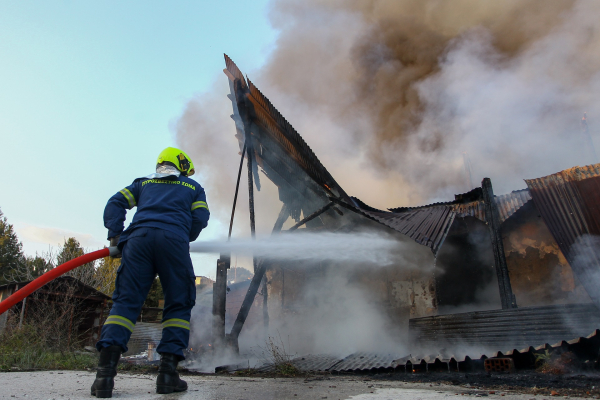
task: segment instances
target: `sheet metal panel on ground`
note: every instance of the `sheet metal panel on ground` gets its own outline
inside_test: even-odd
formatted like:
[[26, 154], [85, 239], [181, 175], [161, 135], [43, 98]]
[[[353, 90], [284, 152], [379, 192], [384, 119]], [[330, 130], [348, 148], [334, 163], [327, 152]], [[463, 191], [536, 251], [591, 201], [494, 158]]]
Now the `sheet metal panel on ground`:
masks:
[[[373, 372], [391, 372], [464, 371], [462, 372], [483, 369], [483, 361], [488, 358], [512, 358], [516, 368], [521, 369], [533, 368], [535, 365], [536, 355], [542, 355], [567, 352], [572, 352], [585, 361], [583, 366], [590, 369], [598, 367], [598, 352], [600, 348], [600, 330], [596, 330], [589, 335], [566, 341], [560, 341], [551, 345], [546, 343], [535, 347], [531, 346], [523, 349], [513, 349], [474, 355], [454, 354], [440, 352], [436, 354], [398, 357], [393, 354], [361, 353], [356, 353], [343, 357], [338, 357], [323, 355], [308, 355], [292, 359], [291, 363], [303, 372], [328, 372], [332, 373]], [[275, 371], [274, 365], [265, 365], [257, 369], [263, 372]]]
[[506, 348], [522, 348], [537, 343], [554, 343], [566, 338], [582, 336], [600, 327], [600, 312], [593, 303], [586, 304], [571, 304], [529, 307], [524, 307], [513, 309], [481, 311], [416, 318], [409, 320], [409, 330], [411, 334], [411, 339], [423, 348], [433, 348], [444, 347], [451, 348], [456, 346], [473, 348], [477, 346], [483, 349]]

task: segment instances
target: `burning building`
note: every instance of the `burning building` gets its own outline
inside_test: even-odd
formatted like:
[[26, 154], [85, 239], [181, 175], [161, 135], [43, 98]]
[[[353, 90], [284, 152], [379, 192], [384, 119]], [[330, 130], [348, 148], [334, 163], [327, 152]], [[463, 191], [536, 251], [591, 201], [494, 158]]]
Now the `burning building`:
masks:
[[[296, 231], [346, 233], [371, 232], [395, 238], [401, 255], [394, 263], [384, 266], [347, 261], [295, 262], [254, 259], [255, 274], [249, 285], [230, 332], [226, 334], [226, 272], [229, 267], [229, 254], [222, 255], [217, 268], [217, 279], [213, 289], [214, 340], [228, 342], [236, 347], [244, 325], [249, 317], [257, 325], [290, 331], [303, 337], [300, 351], [322, 350], [321, 344], [335, 351], [335, 341], [345, 334], [326, 320], [344, 320], [341, 330], [354, 330], [357, 326], [347, 322], [356, 316], [362, 326], [371, 324], [373, 329], [366, 331], [371, 340], [366, 347], [392, 343], [399, 338], [406, 344], [411, 330], [413, 340], [430, 339], [437, 343], [466, 340], [471, 332], [477, 332], [479, 343], [491, 346], [526, 345], [527, 340], [545, 342], [587, 334], [600, 324], [598, 281], [599, 264], [594, 235], [598, 235], [597, 186], [600, 181], [600, 165], [577, 167], [542, 178], [526, 180], [527, 188], [503, 195], [494, 195], [491, 180], [484, 178], [482, 185], [447, 202], [411, 207], [376, 209], [349, 195], [338, 184], [298, 133], [251, 81], [247, 80], [232, 60], [225, 56], [233, 114], [242, 161], [247, 160], [252, 234], [254, 230], [253, 190], [261, 187], [261, 172], [277, 187], [282, 209], [273, 224], [272, 234], [286, 234], [293, 242]], [[541, 330], [529, 323], [537, 318], [548, 322]], [[322, 314], [327, 307], [342, 311], [336, 316]], [[283, 233], [282, 226], [290, 218], [296, 223]], [[451, 329], [452, 321], [458, 321], [459, 335]], [[261, 298], [257, 301], [256, 295], [261, 287]], [[318, 331], [330, 337], [325, 341]], [[459, 322], [466, 317], [471, 323]]]

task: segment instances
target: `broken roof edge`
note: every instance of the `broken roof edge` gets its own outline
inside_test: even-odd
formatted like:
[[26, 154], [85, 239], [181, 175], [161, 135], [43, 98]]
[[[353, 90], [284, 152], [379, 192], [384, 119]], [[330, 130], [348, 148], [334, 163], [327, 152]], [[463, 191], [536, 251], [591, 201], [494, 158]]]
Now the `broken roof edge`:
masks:
[[[327, 197], [333, 195], [343, 199], [347, 202], [351, 201], [349, 197], [317, 157], [302, 137], [274, 106], [271, 102], [249, 79], [245, 79], [243, 74], [230, 57], [225, 54], [226, 72], [229, 78], [240, 81], [246, 97], [258, 109], [256, 122], [260, 125], [261, 118], [267, 117], [266, 126], [262, 127], [268, 134], [281, 148], [292, 162], [323, 190]], [[236, 138], [241, 142], [243, 138]]]
[[[349, 197], [321, 162], [312, 149], [295, 129], [264, 94], [248, 79], [251, 98], [256, 99], [258, 103], [278, 127], [280, 131], [287, 140], [298, 152], [304, 160], [297, 160], [288, 149], [288, 156], [298, 164], [305, 172], [310, 177], [318, 184], [324, 186], [327, 191], [332, 193], [345, 200], [348, 201]], [[316, 177], [311, 176], [316, 171], [316, 175], [327, 182], [317, 182]], [[308, 169], [302, 166], [302, 162], [306, 162]], [[336, 189], [337, 193], [333, 192], [332, 189]], [[315, 171], [310, 171], [313, 167]]]
[[530, 182], [539, 182], [546, 181], [553, 178], [560, 176], [567, 181], [580, 181], [586, 179], [600, 176], [600, 163], [596, 163], [583, 166], [576, 166], [566, 169], [542, 177], [527, 179], [523, 179], [529, 188], [531, 188]]
[[[100, 291], [95, 288], [84, 283], [80, 280], [74, 277], [67, 275], [62, 275], [64, 276], [59, 276], [51, 281], [47, 284], [35, 290], [33, 293], [42, 290], [50, 283], [62, 280], [68, 280], [72, 281], [83, 289], [88, 290], [95, 293], [93, 295], [103, 297], [107, 300], [111, 300], [112, 297]], [[32, 282], [35, 278], [29, 281], [15, 282], [11, 282], [1, 285], [0, 286], [0, 290], [4, 290], [13, 286], [20, 288], [18, 290], [22, 289], [23, 287]]]
[[355, 197], [351, 197], [352, 205], [338, 199], [330, 198], [331, 201], [351, 211], [364, 217], [387, 227], [413, 240], [418, 244], [429, 248], [436, 257], [448, 233], [456, 215], [456, 213], [449, 207], [443, 205], [435, 208], [435, 218], [428, 218], [433, 207], [414, 210], [406, 213], [395, 213], [379, 210], [369, 206]]
[[[409, 207], [393, 209], [386, 211], [372, 207], [355, 197], [351, 197], [355, 209], [361, 214], [409, 237], [418, 243], [429, 247], [436, 257], [447, 236], [456, 217], [473, 217], [485, 223], [485, 210], [483, 199], [479, 197], [482, 193], [481, 188], [477, 188], [464, 194], [455, 195], [455, 201], [435, 203], [418, 207]], [[498, 208], [500, 216], [500, 222], [503, 223], [532, 199], [528, 189], [522, 189], [498, 196], [494, 196], [494, 200]]]

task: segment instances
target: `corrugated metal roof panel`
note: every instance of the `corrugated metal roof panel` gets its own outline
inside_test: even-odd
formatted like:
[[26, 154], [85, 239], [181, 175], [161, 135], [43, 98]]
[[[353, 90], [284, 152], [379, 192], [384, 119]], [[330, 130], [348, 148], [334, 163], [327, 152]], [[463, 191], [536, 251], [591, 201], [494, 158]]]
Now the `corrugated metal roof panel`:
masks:
[[[495, 201], [498, 208], [501, 223], [508, 219], [510, 217], [530, 200], [532, 199], [528, 189], [523, 189], [499, 196], [495, 196]], [[483, 201], [475, 201], [467, 203], [453, 205], [453, 209], [460, 217], [471, 216], [485, 222], [485, 209]]]
[[[600, 348], [600, 330], [596, 330], [585, 337], [579, 337], [568, 341], [560, 340], [551, 345], [546, 343], [535, 347], [531, 346], [520, 349], [511, 349], [504, 351], [493, 351], [486, 354], [473, 352], [468, 355], [461, 353], [449, 353], [445, 351], [428, 355], [424, 354], [414, 356], [408, 355], [391, 360], [394, 355], [375, 353], [359, 353], [351, 354], [328, 368], [328, 363], [322, 364], [315, 363], [309, 364], [307, 369], [295, 361], [303, 358], [292, 360], [293, 364], [302, 371], [352, 372], [367, 372], [382, 369], [392, 369], [409, 372], [416, 371], [422, 372], [438, 370], [453, 371], [461, 371], [470, 370], [474, 367], [483, 369], [483, 360], [496, 357], [508, 357], [513, 359], [517, 370], [522, 368], [529, 369], [534, 367], [537, 354], [569, 351], [573, 352], [593, 366], [597, 359]], [[274, 371], [273, 365], [267, 365], [257, 369], [261, 371]], [[330, 356], [310, 356], [325, 359]], [[333, 356], [331, 360], [337, 359]]]
[[128, 343], [128, 351], [125, 355], [137, 354], [147, 349], [148, 347], [148, 342], [154, 342], [158, 343], [161, 339], [162, 335], [162, 324], [158, 323], [151, 323], [137, 322]]
[[302, 371], [321, 371], [328, 370], [336, 364], [340, 362], [342, 358], [338, 357], [329, 355], [309, 355], [305, 356], [299, 357], [292, 360], [293, 365]]
[[441, 246], [456, 215], [450, 206], [438, 206], [418, 208], [400, 212], [386, 212], [372, 208], [356, 198], [352, 198], [354, 203], [358, 207], [354, 207], [346, 204], [338, 203], [343, 206], [391, 228], [413, 239], [418, 243], [429, 247], [435, 255]]
[[[376, 209], [367, 205], [359, 199], [352, 197], [353, 202], [362, 214], [410, 237], [418, 243], [430, 247], [435, 255], [438, 252], [456, 216], [461, 217], [471, 216], [485, 222], [485, 208], [482, 200], [463, 203], [457, 200], [453, 202], [439, 203], [416, 207], [406, 207], [389, 209], [393, 212], [388, 212]], [[527, 189], [523, 189], [495, 197], [495, 201], [498, 206], [501, 223], [506, 220], [532, 198]]]
[[525, 180], [535, 204], [551, 233], [577, 276], [596, 305], [600, 305], [600, 248], [592, 236], [600, 235], [600, 164], [581, 167], [576, 167], [540, 178]]
[[242, 72], [241, 72], [237, 66], [230, 57], [225, 54], [224, 55], [226, 65], [226, 69], [232, 74], [234, 78], [239, 79], [241, 82], [243, 87], [247, 87], [247, 84]]
[[397, 361], [402, 356], [398, 354], [389, 354], [360, 352], [349, 355], [338, 363], [328, 369], [331, 372], [345, 372], [369, 370], [395, 368], [399, 365]]
[[402, 213], [381, 213], [369, 211], [363, 211], [372, 217], [383, 224], [393, 229], [410, 237], [418, 243], [430, 247], [436, 255], [441, 246], [454, 219], [455, 215], [451, 207], [445, 206], [434, 206], [434, 207], [419, 209]]
[[453, 211], [457, 213], [457, 217], [458, 216], [462, 218], [469, 216], [474, 217], [480, 220], [485, 222], [485, 207], [483, 201], [469, 202], [471, 203], [459, 204], [453, 205]]
[[567, 337], [574, 337], [583, 335], [600, 327], [600, 312], [593, 303], [580, 304], [557, 305], [538, 307], [525, 307], [514, 309], [484, 311], [436, 316], [411, 319], [408, 324], [411, 334], [420, 345], [426, 348], [437, 347], [451, 347], [457, 345], [477, 346], [483, 349], [504, 348], [522, 348], [535, 343], [553, 343]]
[[[456, 215], [461, 217], [472, 216], [485, 222], [485, 208], [482, 200], [465, 203], [437, 203], [425, 206], [410, 208], [396, 208], [391, 212], [387, 212], [370, 207], [358, 199], [352, 198], [363, 214], [393, 229], [410, 237], [418, 243], [430, 247], [435, 255], [438, 252]], [[499, 210], [502, 223], [531, 199], [528, 190], [524, 189], [496, 197], [495, 199]]]
[[514, 191], [510, 193], [494, 197], [500, 214], [500, 221], [503, 222], [511, 216], [518, 210], [525, 205], [528, 201], [532, 199], [528, 189], [521, 189], [523, 190]]
[[[241, 81], [246, 98], [253, 104], [252, 122], [261, 128], [261, 131], [268, 135], [269, 139], [264, 145], [270, 145], [268, 157], [263, 157], [261, 138], [252, 131], [253, 137], [261, 146], [255, 146], [257, 163], [263, 167], [267, 175], [279, 187], [283, 183], [275, 178], [274, 173], [281, 175], [283, 180], [293, 185], [297, 181], [306, 180], [306, 174], [317, 185], [325, 198], [327, 193], [343, 199], [349, 202], [349, 197], [337, 183], [296, 130], [292, 126], [250, 80], [246, 82], [242, 73], [237, 66], [229, 57], [225, 54], [226, 68], [229, 73]], [[234, 107], [234, 120], [243, 126], [242, 122]], [[243, 143], [243, 135], [238, 135], [238, 140]], [[273, 163], [278, 165], [269, 165], [268, 159]], [[231, 94], [237, 96], [237, 92]], [[288, 177], [289, 173], [294, 176]]]
[[348, 199], [347, 195], [334, 179], [300, 135], [273, 105], [267, 97], [248, 79], [250, 94], [249, 99], [256, 106], [254, 110], [258, 119], [258, 124], [274, 138], [288, 153], [301, 168], [316, 182], [325, 190], [329, 192], [334, 188], [336, 196]]

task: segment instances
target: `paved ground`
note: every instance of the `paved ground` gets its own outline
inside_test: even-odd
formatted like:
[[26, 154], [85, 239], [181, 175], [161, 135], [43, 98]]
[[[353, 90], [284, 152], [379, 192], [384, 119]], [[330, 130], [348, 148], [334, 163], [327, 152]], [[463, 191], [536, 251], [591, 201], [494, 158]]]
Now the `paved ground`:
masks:
[[[136, 374], [122, 373], [116, 377], [116, 389], [113, 393], [113, 398], [130, 399], [231, 399], [235, 400], [304, 399], [335, 399], [386, 400], [396, 399], [431, 400], [457, 398], [454, 396], [485, 397], [489, 400], [549, 400], [549, 396], [534, 396], [530, 394], [519, 394], [508, 391], [497, 391], [493, 394], [486, 390], [480, 390], [434, 383], [416, 383], [396, 381], [379, 381], [357, 377], [344, 376], [301, 378], [255, 378], [220, 375], [200, 376], [184, 376], [189, 385], [189, 391], [180, 394], [160, 395], [154, 394], [155, 374]], [[45, 371], [43, 372], [20, 372], [0, 373], [0, 399], [91, 399], [89, 388], [94, 378], [94, 374], [90, 372], [66, 371]]]

